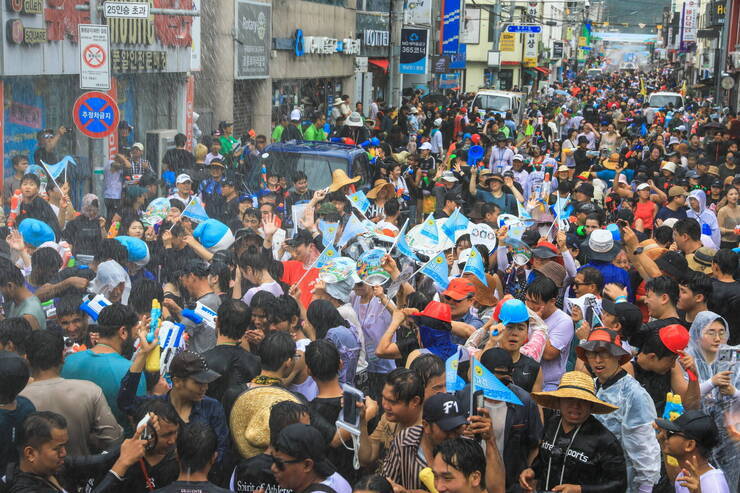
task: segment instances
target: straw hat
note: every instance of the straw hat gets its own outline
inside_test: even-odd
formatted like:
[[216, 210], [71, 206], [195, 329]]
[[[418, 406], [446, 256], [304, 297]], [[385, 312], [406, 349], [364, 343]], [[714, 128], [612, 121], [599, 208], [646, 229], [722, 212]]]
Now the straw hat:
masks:
[[256, 387], [242, 393], [235, 402], [230, 413], [229, 422], [233, 440], [239, 452], [243, 458], [250, 458], [264, 452], [268, 447], [270, 440], [269, 419], [272, 407], [276, 403], [284, 401], [300, 402], [293, 394], [279, 387], [267, 386], [263, 387]]
[[349, 178], [345, 171], [341, 168], [333, 171], [332, 174], [332, 182], [329, 188], [330, 192], [336, 192], [344, 186], [358, 182], [362, 177], [358, 176], [354, 178]]
[[607, 169], [614, 170], [618, 169], [619, 163], [619, 157], [620, 157], [618, 153], [612, 153], [609, 157], [602, 162], [603, 167]]
[[376, 199], [383, 188], [387, 188], [388, 190], [387, 199], [395, 196], [395, 187], [390, 183], [384, 179], [379, 179], [374, 182], [374, 186], [366, 195], [367, 198], [372, 199]]
[[485, 274], [488, 286], [485, 286], [476, 276], [471, 273], [465, 273], [464, 277], [469, 278], [475, 287], [475, 294], [473, 299], [481, 305], [489, 307], [495, 306], [498, 300], [494, 295], [495, 278], [491, 275], [487, 273]]
[[618, 407], [603, 401], [598, 398], [595, 393], [595, 388], [593, 379], [585, 373], [580, 371], [573, 371], [563, 374], [557, 390], [553, 391], [539, 392], [532, 392], [531, 396], [541, 406], [552, 409], [559, 409], [559, 399], [564, 398], [574, 398], [592, 403], [591, 414], [607, 414], [615, 411]]

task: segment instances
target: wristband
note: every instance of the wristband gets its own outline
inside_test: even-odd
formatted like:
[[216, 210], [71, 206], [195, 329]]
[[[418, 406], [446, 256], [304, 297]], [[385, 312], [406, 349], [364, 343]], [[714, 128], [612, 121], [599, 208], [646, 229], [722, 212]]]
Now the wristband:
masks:
[[618, 295], [615, 299], [615, 303], [618, 303], [627, 302], [627, 297], [623, 295], [619, 296]]
[[113, 469], [110, 469], [109, 471], [118, 481], [122, 482], [123, 480], [123, 478], [116, 473]]

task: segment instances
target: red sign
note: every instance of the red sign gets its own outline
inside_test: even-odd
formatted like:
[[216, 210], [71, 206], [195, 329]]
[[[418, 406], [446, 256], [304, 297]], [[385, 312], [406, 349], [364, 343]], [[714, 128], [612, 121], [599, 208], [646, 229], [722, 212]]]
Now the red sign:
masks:
[[[108, 141], [108, 154], [109, 160], [113, 160], [118, 152], [118, 126], [116, 126], [116, 129], [107, 137]], [[111, 79], [111, 87], [107, 94], [115, 101], [117, 101], [117, 80], [114, 76]]]
[[91, 44], [84, 49], [83, 57], [85, 64], [94, 69], [101, 67], [105, 63], [106, 57], [105, 49], [101, 46], [97, 44]]
[[108, 94], [96, 91], [92, 91], [86, 93], [79, 97], [75, 103], [73, 110], [73, 118], [76, 126], [83, 134], [91, 138], [105, 138], [117, 130], [120, 115], [116, 101]]
[[192, 152], [193, 130], [193, 112], [195, 92], [194, 76], [190, 75], [187, 79], [186, 86], [186, 112], [185, 119], [186, 149]]

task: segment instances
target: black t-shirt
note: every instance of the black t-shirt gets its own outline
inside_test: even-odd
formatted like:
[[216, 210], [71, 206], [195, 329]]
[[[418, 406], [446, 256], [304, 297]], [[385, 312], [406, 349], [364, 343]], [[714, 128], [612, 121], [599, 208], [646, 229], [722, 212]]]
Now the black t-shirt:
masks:
[[222, 375], [208, 386], [207, 395], [221, 402], [227, 389], [238, 387], [242, 384], [250, 381], [261, 372], [261, 365], [259, 357], [238, 346], [229, 344], [218, 345], [202, 354], [209, 368]]
[[670, 371], [665, 374], [660, 374], [644, 369], [634, 360], [632, 364], [634, 371], [634, 377], [648, 393], [654, 401], [656, 410], [658, 416], [662, 416], [666, 403], [666, 394], [672, 390], [671, 381], [671, 373]]
[[219, 487], [207, 481], [198, 482], [182, 481], [176, 481], [165, 487], [155, 490], [155, 492], [168, 493], [230, 493], [230, 490]]
[[162, 159], [162, 163], [166, 165], [171, 170], [178, 172], [190, 169], [195, 168], [195, 159], [192, 153], [184, 149], [174, 148], [176, 149], [168, 149]]
[[259, 454], [259, 455], [243, 460], [238, 463], [232, 476], [229, 487], [231, 491], [252, 493], [262, 489], [266, 492], [274, 493], [284, 491], [278, 484], [274, 476], [271, 471], [272, 460], [270, 456], [266, 454]]
[[[336, 423], [342, 408], [342, 397], [336, 397], [334, 398], [316, 398], [309, 402], [308, 406], [311, 414], [311, 424], [319, 430], [324, 436], [327, 443], [331, 442], [336, 432]], [[337, 470], [351, 485], [359, 479], [359, 471], [355, 470], [353, 466], [353, 451], [346, 449], [341, 443], [338, 447], [330, 447], [327, 454], [328, 458], [337, 469]]]
[[726, 319], [730, 329], [730, 337], [728, 343], [731, 345], [736, 345], [740, 343], [740, 310], [737, 310], [738, 302], [740, 302], [740, 282], [736, 281], [730, 282], [722, 282], [713, 278], [713, 290], [709, 299], [708, 308]]
[[42, 147], [38, 147], [34, 153], [34, 163], [41, 166], [41, 160], [46, 164], [56, 164], [59, 160], [56, 154], [52, 151], [48, 151]]
[[[162, 488], [175, 482], [179, 475], [179, 465], [176, 458], [176, 453], [173, 448], [158, 464], [151, 466], [144, 460], [147, 475], [154, 488]], [[146, 493], [151, 491], [147, 486], [147, 482], [142, 469], [141, 464], [136, 464], [128, 469], [119, 488], [116, 491], [131, 493]]]

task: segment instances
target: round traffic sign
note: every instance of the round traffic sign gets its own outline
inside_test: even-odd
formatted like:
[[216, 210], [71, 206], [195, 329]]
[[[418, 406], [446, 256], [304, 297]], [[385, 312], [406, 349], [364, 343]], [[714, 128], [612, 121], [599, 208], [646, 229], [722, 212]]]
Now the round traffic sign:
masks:
[[118, 125], [120, 116], [117, 104], [108, 94], [96, 91], [91, 91], [80, 96], [76, 101], [73, 110], [73, 116], [74, 122], [78, 129], [85, 135], [91, 138], [105, 138], [116, 130]]
[[722, 88], [726, 90], [729, 90], [733, 88], [735, 84], [733, 77], [729, 76], [726, 76], [722, 78], [720, 83]]
[[101, 45], [95, 44], [91, 44], [86, 46], [84, 50], [83, 57], [85, 64], [92, 68], [97, 68], [101, 67], [104, 63], [106, 59], [106, 55], [105, 50]]

